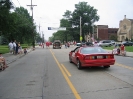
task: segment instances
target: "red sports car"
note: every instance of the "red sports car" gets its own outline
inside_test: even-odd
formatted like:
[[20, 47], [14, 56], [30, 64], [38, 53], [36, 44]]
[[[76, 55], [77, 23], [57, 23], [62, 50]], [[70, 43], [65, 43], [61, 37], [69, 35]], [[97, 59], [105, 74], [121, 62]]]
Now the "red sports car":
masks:
[[115, 62], [114, 55], [105, 51], [105, 50], [100, 47], [77, 47], [69, 53], [69, 59], [70, 63], [74, 62], [73, 63], [77, 64], [77, 68], [80, 69], [83, 67], [88, 67], [99, 66], [103, 66], [104, 68], [108, 68], [111, 66], [109, 65], [114, 65]]

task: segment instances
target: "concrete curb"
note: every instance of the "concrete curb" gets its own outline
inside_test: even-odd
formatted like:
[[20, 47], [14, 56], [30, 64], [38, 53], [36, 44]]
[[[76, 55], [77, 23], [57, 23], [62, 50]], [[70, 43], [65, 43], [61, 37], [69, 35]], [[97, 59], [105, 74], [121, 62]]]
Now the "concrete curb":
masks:
[[[25, 56], [25, 54], [21, 54], [15, 55], [11, 54], [12, 55], [6, 55], [9, 54], [8, 52], [7, 54], [5, 54], [2, 56], [6, 59], [6, 63], [7, 65], [12, 63], [16, 61], [16, 60], [21, 58]], [[27, 52], [27, 54], [31, 52], [32, 50], [33, 49], [28, 49]]]

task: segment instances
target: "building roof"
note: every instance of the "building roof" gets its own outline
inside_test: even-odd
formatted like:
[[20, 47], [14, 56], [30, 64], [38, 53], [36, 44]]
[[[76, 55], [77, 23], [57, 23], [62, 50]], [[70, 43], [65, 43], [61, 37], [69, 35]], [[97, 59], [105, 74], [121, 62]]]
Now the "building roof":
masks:
[[108, 25], [97, 25], [98, 28], [108, 28]]
[[133, 19], [128, 19], [132, 22], [133, 22]]

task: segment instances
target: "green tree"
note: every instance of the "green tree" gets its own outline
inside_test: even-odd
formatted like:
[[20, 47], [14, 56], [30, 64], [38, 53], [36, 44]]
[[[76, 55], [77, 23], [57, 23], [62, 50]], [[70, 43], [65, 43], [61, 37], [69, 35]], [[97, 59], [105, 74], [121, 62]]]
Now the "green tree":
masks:
[[4, 37], [6, 33], [7, 34], [8, 33], [10, 28], [9, 29], [10, 25], [10, 20], [9, 22], [10, 18], [10, 9], [13, 9], [14, 8], [10, 0], [1, 0], [0, 3], [0, 31]]
[[128, 38], [126, 37], [125, 41], [128, 41]]
[[75, 4], [75, 9], [72, 14], [72, 18], [71, 21], [72, 19], [72, 24], [79, 27], [77, 28], [80, 29], [79, 26], [80, 28], [80, 16], [82, 18], [81, 21], [82, 32], [83, 42], [84, 40], [85, 33], [86, 34], [90, 33], [88, 32], [92, 33], [93, 29], [92, 27], [95, 22], [99, 20], [99, 16], [97, 14], [97, 9], [93, 9], [95, 8], [87, 4], [87, 2], [80, 2], [77, 4]]
[[37, 33], [36, 36], [36, 42], [42, 42], [42, 39], [39, 33]]
[[66, 42], [68, 40], [74, 40], [79, 41], [80, 35], [80, 17], [82, 17], [81, 23], [82, 29], [82, 33], [83, 41], [85, 41], [84, 37], [85, 37], [86, 34], [91, 33], [92, 33], [93, 29], [93, 27], [92, 29], [94, 23], [99, 20], [99, 16], [97, 14], [97, 9], [93, 9], [95, 8], [87, 4], [87, 2], [80, 2], [77, 4], [75, 4], [75, 10], [72, 12], [68, 10], [66, 10], [66, 13], [65, 11], [63, 17], [60, 21], [60, 27], [66, 27], [66, 31], [63, 31], [65, 32], [61, 34], [65, 36], [64, 40], [65, 38]]
[[[66, 27], [66, 31], [62, 31], [58, 33], [61, 33], [62, 39], [62, 41], [66, 41], [67, 43], [68, 38], [69, 28], [71, 28], [71, 24], [69, 20], [67, 19], [61, 19], [60, 22], [60, 27]], [[68, 16], [67, 15], [67, 17], [68, 17]]]
[[[72, 26], [72, 22], [71, 19], [72, 15], [71, 11], [67, 10], [66, 11], [63, 16], [63, 19], [60, 20], [60, 27], [66, 27], [66, 31], [64, 31], [64, 37], [66, 38], [63, 38], [63, 41], [65, 41], [68, 42], [66, 41], [76, 40], [75, 35], [76, 31], [75, 33], [76, 27], [75, 30]], [[77, 32], [77, 34], [78, 34], [78, 33]]]
[[54, 37], [53, 34], [50, 38], [49, 36], [49, 41], [52, 42], [54, 42]]
[[117, 37], [113, 35], [112, 35], [108, 38], [111, 40], [117, 41]]
[[14, 40], [14, 39], [22, 43], [30, 43], [36, 40], [35, 39], [35, 38], [37, 34], [36, 30], [36, 26], [33, 22], [32, 18], [28, 12], [27, 9], [26, 9], [22, 7], [18, 8], [18, 7], [12, 12], [9, 11], [13, 8], [14, 8], [11, 1], [9, 0], [2, 0], [4, 1], [0, 1], [0, 31], [4, 37], [5, 37], [9, 40]]

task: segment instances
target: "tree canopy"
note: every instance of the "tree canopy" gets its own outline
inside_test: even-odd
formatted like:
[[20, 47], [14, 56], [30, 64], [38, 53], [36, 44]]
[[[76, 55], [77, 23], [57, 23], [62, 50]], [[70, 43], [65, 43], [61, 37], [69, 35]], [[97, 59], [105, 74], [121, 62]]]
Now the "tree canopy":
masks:
[[[32, 18], [28, 12], [28, 10], [22, 7], [17, 7], [15, 8], [10, 0], [6, 0], [4, 1], [0, 1], [0, 27], [1, 35], [3, 35], [6, 39], [7, 37], [8, 41], [14, 40], [18, 41], [22, 43], [29, 43], [33, 42], [33, 39], [38, 38], [40, 41], [40, 35], [37, 34], [40, 34], [36, 32], [36, 25], [33, 21]], [[11, 9], [14, 9], [14, 11], [11, 11]]]
[[[99, 20], [99, 17], [97, 13], [98, 10], [94, 8], [94, 7], [87, 4], [87, 2], [80, 2], [77, 4], [75, 4], [75, 10], [73, 12], [68, 10], [65, 11], [63, 17], [60, 21], [60, 27], [65, 27], [68, 29], [65, 31], [61, 31], [63, 32], [62, 35], [58, 35], [60, 34], [57, 32], [58, 34], [56, 35], [60, 36], [65, 35], [66, 39], [67, 37], [66, 41], [70, 39], [71, 40], [79, 41], [80, 33], [80, 18], [81, 16], [81, 21], [82, 33], [83, 41], [85, 41], [85, 38], [84, 38], [86, 34], [93, 33], [93, 27], [95, 22]], [[55, 32], [54, 35], [56, 34]]]
[[[0, 2], [0, 35], [2, 35], [9, 40], [14, 40], [14, 39], [21, 42], [22, 43], [31, 43], [33, 40], [38, 39], [38, 41], [41, 40], [39, 36], [40, 36], [36, 31], [36, 25], [33, 21], [32, 18], [26, 9], [22, 7], [14, 7], [11, 1], [9, 0], [3, 0], [1, 1]], [[99, 20], [99, 16], [97, 14], [97, 9], [96, 9], [85, 2], [80, 2], [77, 4], [75, 4], [75, 8], [74, 11], [65, 10], [63, 17], [60, 21], [60, 27], [66, 27], [66, 31], [58, 31], [52, 34], [54, 35], [50, 38], [50, 40], [59, 39], [62, 41], [69, 41], [73, 40], [75, 41], [79, 41], [80, 33], [80, 23], [81, 21], [82, 33], [83, 41], [85, 41], [85, 35], [89, 33], [92, 33], [92, 27], [95, 22]], [[11, 9], [14, 9], [14, 11], [11, 11]], [[80, 22], [80, 18], [81, 16], [81, 20]]]

